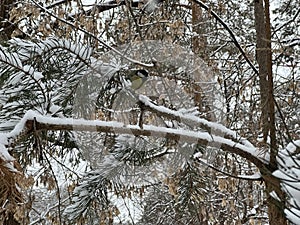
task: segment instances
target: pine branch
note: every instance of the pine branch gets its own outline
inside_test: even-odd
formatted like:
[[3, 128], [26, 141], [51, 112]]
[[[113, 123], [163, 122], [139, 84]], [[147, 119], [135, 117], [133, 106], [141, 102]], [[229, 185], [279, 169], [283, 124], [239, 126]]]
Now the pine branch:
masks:
[[85, 34], [90, 37], [94, 39], [104, 46], [104, 47], [108, 49], [125, 59], [134, 64], [142, 66], [148, 68], [154, 67], [154, 65], [153, 63], [149, 64], [133, 59], [125, 55], [114, 47], [108, 45], [108, 44], [101, 40], [96, 36], [92, 33], [82, 28], [78, 27], [77, 27], [72, 23], [66, 20], [59, 17], [53, 13], [34, 0], [32, 0], [37, 7], [44, 11], [51, 16], [55, 18], [65, 24], [72, 27], [77, 29]]

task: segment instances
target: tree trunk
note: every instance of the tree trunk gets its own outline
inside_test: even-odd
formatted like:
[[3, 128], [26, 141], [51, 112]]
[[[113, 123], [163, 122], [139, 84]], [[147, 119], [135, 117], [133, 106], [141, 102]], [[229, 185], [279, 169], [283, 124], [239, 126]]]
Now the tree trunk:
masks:
[[276, 158], [278, 151], [276, 140], [275, 116], [275, 109], [273, 87], [272, 63], [272, 56], [271, 35], [271, 28], [270, 19], [269, 4], [269, 0], [264, 0], [265, 4], [265, 11], [266, 41], [265, 40], [266, 44], [267, 63], [266, 68], [267, 66], [267, 70], [268, 94], [267, 92], [268, 100], [268, 105], [269, 113], [268, 111], [269, 121], [270, 143], [271, 154], [270, 163], [272, 165], [276, 165]]
[[11, 36], [12, 33], [16, 27], [15, 24], [8, 22], [9, 18], [9, 11], [11, 8], [14, 2], [14, 0], [0, 0], [0, 31], [1, 29], [0, 36], [0, 41], [10, 40]]
[[267, 48], [268, 48], [266, 36], [266, 26], [264, 13], [263, 0], [255, 0], [255, 18], [256, 40], [256, 57], [259, 67], [259, 83], [260, 87], [261, 109], [261, 126], [263, 134], [264, 141], [266, 142], [269, 134], [269, 110], [268, 97], [269, 99], [268, 92], [269, 87], [268, 80], [268, 52]]
[[[273, 82], [272, 71], [271, 37], [269, 10], [269, 0], [255, 0], [254, 10], [255, 12], [256, 45], [256, 56], [259, 67], [259, 79], [261, 103], [261, 123], [264, 141], [269, 144], [270, 152], [270, 161], [268, 168], [260, 169], [266, 185], [269, 225], [278, 225], [276, 224], [284, 225], [288, 223], [284, 213], [284, 199], [285, 201], [284, 193], [280, 188], [280, 181], [276, 178], [272, 176], [272, 172], [277, 168], [276, 158], [278, 151], [276, 140], [275, 115], [274, 108]], [[281, 201], [274, 199], [271, 195], [271, 193], [275, 193], [279, 197]]]
[[[271, 196], [268, 194], [271, 193], [274, 189], [274, 188], [273, 184], [266, 182], [265, 181], [266, 185], [267, 199], [268, 210], [269, 224], [272, 225], [286, 225], [288, 224], [287, 221], [284, 211], [284, 203], [279, 201], [275, 199]], [[281, 194], [284, 195], [284, 194], [281, 189]], [[278, 195], [277, 193], [279, 192], [276, 192], [277, 196]]]
[[[193, 1], [191, 1], [192, 11], [192, 28], [193, 34], [191, 42], [193, 51], [196, 56], [208, 63], [208, 56], [206, 48], [207, 46], [207, 39], [205, 35], [207, 25], [204, 23], [208, 20], [204, 18], [203, 14], [203, 10], [201, 6]], [[208, 104], [203, 101], [206, 95], [205, 91], [209, 85], [205, 83], [205, 81], [210, 81], [210, 77], [208, 75], [207, 80], [203, 77], [194, 77], [195, 80], [201, 79], [202, 83], [201, 86], [198, 84], [193, 84], [192, 89], [194, 96], [195, 107], [198, 107], [201, 112], [205, 112], [205, 118], [208, 120], [212, 120], [213, 114], [209, 113], [211, 110]], [[201, 2], [205, 2], [205, 0]]]
[[203, 59], [207, 59], [207, 54], [205, 54], [205, 46], [206, 48], [207, 42], [206, 37], [203, 35], [205, 31], [205, 19], [204, 19], [202, 10], [201, 6], [200, 6], [194, 2], [192, 2], [192, 19], [193, 29], [192, 46], [193, 52], [201, 58]]

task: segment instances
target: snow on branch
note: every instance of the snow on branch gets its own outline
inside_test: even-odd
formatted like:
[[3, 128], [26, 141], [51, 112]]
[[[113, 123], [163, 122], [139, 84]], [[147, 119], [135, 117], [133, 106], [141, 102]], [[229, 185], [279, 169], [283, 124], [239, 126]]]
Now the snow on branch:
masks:
[[12, 67], [24, 72], [25, 73], [27, 72], [25, 71], [24, 71], [22, 63], [19, 57], [16, 53], [9, 53], [4, 47], [0, 46], [0, 62], [1, 62]]
[[202, 118], [200, 118], [194, 115], [188, 114], [184, 114], [183, 110], [179, 110], [177, 111], [167, 108], [163, 106], [159, 106], [155, 104], [147, 97], [143, 95], [139, 95], [139, 99], [144, 105], [150, 107], [146, 109], [153, 111], [155, 109], [155, 113], [164, 115], [168, 117], [171, 117], [179, 121], [186, 122], [192, 122], [198, 124], [202, 124], [215, 131], [219, 131], [219, 133], [223, 134], [228, 136], [228, 138], [232, 138], [238, 142], [243, 144], [244, 145], [254, 149], [255, 148], [247, 139], [240, 137], [239, 136], [235, 131], [229, 129], [221, 124], [212, 122]]
[[[28, 111], [21, 120], [7, 136], [11, 142], [22, 133], [26, 132], [26, 134], [41, 130], [57, 130], [80, 131], [100, 132], [124, 134], [132, 134], [138, 136], [142, 136], [163, 137], [174, 140], [205, 145], [211, 143], [215, 143], [219, 144], [221, 149], [242, 156], [260, 168], [264, 166], [266, 161], [263, 159], [259, 158], [259, 153], [256, 148], [250, 145], [241, 143], [227, 138], [209, 133], [210, 132], [195, 131], [162, 127], [150, 125], [144, 125], [142, 129], [137, 125], [126, 125], [120, 122], [114, 121], [86, 120], [82, 119], [60, 118], [56, 118], [39, 114], [39, 113], [32, 111]], [[213, 123], [207, 123], [210, 125], [217, 125]]]
[[300, 224], [300, 176], [299, 178], [300, 170], [300, 157], [299, 159], [300, 151], [300, 140], [289, 143], [286, 148], [280, 151], [277, 157], [278, 169], [272, 174], [278, 178], [282, 181], [281, 185], [286, 194], [287, 194], [289, 206], [285, 210], [288, 219], [292, 222], [296, 224]]
[[13, 164], [15, 160], [9, 153], [7, 147], [6, 147], [8, 143], [8, 138], [7, 134], [0, 133], [0, 166], [6, 167], [6, 168], [12, 172], [19, 172], [14, 168], [14, 164]]
[[75, 45], [74, 43], [70, 41], [65, 39], [49, 38], [40, 44], [42, 44], [43, 51], [50, 51], [57, 48], [61, 48], [73, 53], [74, 54], [82, 61], [84, 62], [89, 59], [92, 53], [93, 49], [90, 47], [82, 45], [79, 41]]

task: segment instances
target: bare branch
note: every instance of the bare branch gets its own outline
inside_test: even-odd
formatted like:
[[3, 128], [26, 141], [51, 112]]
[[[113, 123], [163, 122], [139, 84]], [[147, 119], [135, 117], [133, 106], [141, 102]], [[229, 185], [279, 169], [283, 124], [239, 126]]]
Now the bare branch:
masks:
[[191, 1], [197, 4], [203, 8], [215, 18], [228, 32], [233, 42], [238, 49], [239, 50], [246, 61], [255, 73], [257, 75], [258, 75], [258, 71], [257, 69], [250, 60], [247, 56], [245, 52], [241, 46], [240, 45], [236, 38], [235, 34], [233, 32], [225, 22], [208, 6], [206, 4], [199, 0], [193, 0]]
[[300, 7], [297, 12], [295, 14], [293, 18], [292, 18], [288, 21], [282, 24], [277, 28], [273, 31], [273, 35], [280, 30], [285, 27], [289, 24], [296, 21], [297, 18], [300, 14]]
[[248, 176], [246, 176], [240, 175], [236, 176], [227, 172], [221, 170], [210, 164], [206, 162], [200, 158], [196, 158], [197, 161], [205, 166], [207, 166], [212, 169], [225, 175], [226, 176], [237, 179], [253, 181], [262, 181], [262, 177], [259, 175], [256, 176], [256, 174]]

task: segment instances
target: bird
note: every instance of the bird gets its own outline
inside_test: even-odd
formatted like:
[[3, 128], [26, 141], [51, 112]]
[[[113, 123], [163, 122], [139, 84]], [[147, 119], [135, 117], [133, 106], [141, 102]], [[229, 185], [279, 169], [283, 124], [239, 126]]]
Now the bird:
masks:
[[130, 88], [134, 90], [137, 90], [143, 86], [144, 84], [148, 79], [149, 74], [147, 70], [143, 69], [136, 69], [138, 70], [133, 70], [129, 73], [128, 78], [130, 82], [131, 83]]

